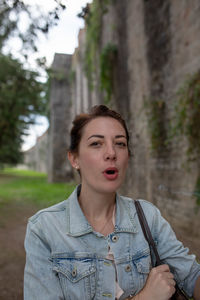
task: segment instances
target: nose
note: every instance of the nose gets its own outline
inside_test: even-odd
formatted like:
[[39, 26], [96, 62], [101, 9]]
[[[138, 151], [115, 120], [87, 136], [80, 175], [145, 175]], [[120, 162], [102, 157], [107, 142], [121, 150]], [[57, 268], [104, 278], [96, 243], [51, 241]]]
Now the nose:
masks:
[[107, 146], [107, 147], [104, 154], [104, 159], [107, 160], [116, 160], [117, 156], [116, 158], [116, 152], [114, 147], [112, 146], [114, 145], [109, 145], [111, 146]]

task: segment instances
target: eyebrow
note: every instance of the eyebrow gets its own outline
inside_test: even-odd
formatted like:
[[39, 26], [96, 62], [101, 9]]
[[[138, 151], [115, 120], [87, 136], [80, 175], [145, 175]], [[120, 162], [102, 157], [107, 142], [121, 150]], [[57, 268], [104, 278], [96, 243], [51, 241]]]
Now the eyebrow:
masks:
[[[97, 135], [93, 135], [88, 138], [88, 140], [91, 138], [95, 137], [96, 138], [104, 138], [104, 136], [102, 135], [95, 134]], [[127, 139], [127, 137], [123, 135], [116, 135], [115, 138], [123, 138]]]

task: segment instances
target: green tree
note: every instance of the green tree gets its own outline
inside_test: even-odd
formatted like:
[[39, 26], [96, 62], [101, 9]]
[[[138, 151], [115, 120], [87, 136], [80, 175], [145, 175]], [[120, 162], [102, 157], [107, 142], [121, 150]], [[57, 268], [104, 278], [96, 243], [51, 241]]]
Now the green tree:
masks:
[[[46, 35], [51, 27], [57, 24], [60, 13], [66, 7], [59, 0], [55, 0], [55, 5], [53, 10], [46, 12], [41, 12], [38, 8], [26, 4], [21, 0], [1, 0], [0, 5], [0, 166], [6, 163], [13, 164], [19, 163], [22, 157], [21, 146], [23, 141], [22, 137], [25, 135], [29, 125], [34, 124], [36, 115], [45, 115], [47, 110], [47, 84], [40, 81], [40, 74], [36, 71], [28, 70], [19, 59], [13, 58], [12, 54], [5, 51], [6, 46], [11, 38], [16, 37], [21, 41], [22, 48], [21, 53], [22, 57], [26, 60], [31, 53], [37, 51], [37, 39], [41, 34]], [[26, 22], [26, 27], [24, 31], [20, 27], [20, 20], [27, 15], [29, 22]], [[42, 59], [37, 62], [41, 63]]]
[[0, 55], [0, 163], [10, 163], [15, 164], [20, 161], [21, 156], [21, 152], [20, 150], [22, 141], [22, 135], [25, 134], [29, 125], [35, 123], [35, 114], [45, 114], [47, 102], [45, 95], [45, 84], [39, 81], [37, 72], [26, 70], [20, 62], [9, 56]]
[[[43, 34], [47, 34], [52, 26], [56, 26], [60, 14], [66, 7], [61, 0], [47, 0], [50, 8], [54, 2], [54, 8], [48, 10], [42, 9], [42, 6], [34, 5], [29, 5], [22, 0], [1, 0], [0, 5], [0, 49], [2, 49], [10, 38], [16, 37], [20, 39], [22, 43], [22, 47], [21, 51], [25, 56], [28, 49], [37, 51], [37, 40], [41, 33]], [[22, 30], [22, 19], [23, 21], [23, 27], [26, 26]]]

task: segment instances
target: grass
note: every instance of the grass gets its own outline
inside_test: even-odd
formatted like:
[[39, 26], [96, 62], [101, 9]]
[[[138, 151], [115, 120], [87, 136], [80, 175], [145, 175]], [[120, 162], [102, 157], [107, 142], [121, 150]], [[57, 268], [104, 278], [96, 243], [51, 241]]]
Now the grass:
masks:
[[48, 183], [46, 174], [28, 170], [22, 170], [11, 168], [6, 168], [0, 172], [0, 204], [5, 204], [14, 201], [20, 203], [26, 203], [35, 204], [40, 207], [46, 207], [67, 199], [72, 192], [75, 186], [75, 183]]
[[37, 172], [32, 170], [28, 170], [15, 168], [11, 168], [7, 167], [8, 168], [4, 168], [2, 172], [0, 172], [0, 174], [14, 176], [19, 176], [26, 177], [24, 176], [33, 177], [45, 177], [46, 179], [47, 175], [45, 173]]

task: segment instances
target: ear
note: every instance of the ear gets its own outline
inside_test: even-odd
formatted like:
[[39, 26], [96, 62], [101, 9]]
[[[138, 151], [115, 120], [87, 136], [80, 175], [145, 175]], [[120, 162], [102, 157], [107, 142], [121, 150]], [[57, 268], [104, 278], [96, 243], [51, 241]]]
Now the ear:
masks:
[[68, 159], [70, 162], [73, 168], [78, 169], [79, 169], [78, 159], [78, 155], [69, 151], [68, 151], [67, 155]]

